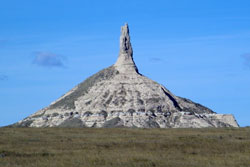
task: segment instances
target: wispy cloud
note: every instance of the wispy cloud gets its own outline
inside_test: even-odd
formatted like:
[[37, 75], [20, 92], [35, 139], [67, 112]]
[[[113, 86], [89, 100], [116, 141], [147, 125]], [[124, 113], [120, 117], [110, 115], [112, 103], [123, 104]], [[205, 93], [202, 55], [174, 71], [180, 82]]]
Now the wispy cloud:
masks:
[[4, 46], [6, 44], [7, 40], [5, 39], [0, 39], [0, 47]]
[[249, 31], [245, 32], [232, 34], [219, 34], [203, 36], [196, 36], [190, 37], [178, 38], [166, 39], [172, 42], [186, 42], [184, 43], [188, 42], [192, 42], [209, 41], [226, 40], [244, 39], [249, 39], [250, 37], [250, 32]]
[[155, 57], [151, 57], [149, 60], [152, 62], [162, 62], [165, 61], [161, 58]]
[[164, 60], [158, 57], [152, 57], [151, 56], [150, 61], [159, 62]]
[[0, 74], [0, 81], [3, 81], [8, 79], [8, 76], [6, 75]]
[[0, 42], [0, 43], [4, 43], [8, 41], [7, 39], [2, 39], [1, 37]]
[[224, 34], [218, 35], [213, 35], [207, 36], [193, 37], [184, 39], [182, 40], [189, 41], [203, 41], [218, 40], [227, 40], [232, 39], [245, 38], [249, 38], [250, 36], [250, 32], [245, 32], [247, 33], [237, 34], [230, 34], [224, 35], [226, 34], [222, 35]]
[[38, 66], [47, 67], [56, 67], [60, 68], [65, 67], [65, 64], [64, 63], [65, 57], [57, 54], [46, 52], [36, 52], [35, 54], [35, 58], [33, 59], [32, 63], [38, 65]]
[[249, 68], [250, 68], [250, 53], [245, 53], [247, 54], [243, 54], [242, 57], [244, 60], [244, 65]]

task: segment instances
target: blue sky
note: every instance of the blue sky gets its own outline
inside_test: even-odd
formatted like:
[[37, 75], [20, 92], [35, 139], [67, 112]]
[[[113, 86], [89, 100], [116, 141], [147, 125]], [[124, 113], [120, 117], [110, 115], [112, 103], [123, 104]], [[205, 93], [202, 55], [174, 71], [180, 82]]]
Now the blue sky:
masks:
[[188, 98], [204, 105], [219, 113], [233, 113], [241, 126], [250, 126], [250, 0], [157, 0], [153, 1], [141, 0], [98, 0], [35, 0], [10, 0], [6, 1], [0, 0], [0, 114], [0, 126], [8, 125], [22, 119], [27, 116], [48, 105], [89, 76], [106, 67], [110, 66], [116, 61], [119, 50], [119, 43], [120, 27], [127, 21], [129, 25], [134, 54], [134, 59], [141, 73], [165, 86], [176, 95]]

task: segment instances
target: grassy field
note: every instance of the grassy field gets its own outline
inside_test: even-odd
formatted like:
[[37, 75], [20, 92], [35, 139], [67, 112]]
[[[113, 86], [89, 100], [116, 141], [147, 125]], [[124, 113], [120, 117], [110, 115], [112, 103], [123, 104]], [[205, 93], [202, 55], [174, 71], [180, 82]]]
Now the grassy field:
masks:
[[0, 167], [36, 167], [40, 166], [49, 167], [73, 167], [77, 166], [82, 167], [93, 167], [97, 166], [116, 167], [210, 167], [250, 167], [250, 128], [208, 129], [116, 129], [64, 128], [0, 128]]

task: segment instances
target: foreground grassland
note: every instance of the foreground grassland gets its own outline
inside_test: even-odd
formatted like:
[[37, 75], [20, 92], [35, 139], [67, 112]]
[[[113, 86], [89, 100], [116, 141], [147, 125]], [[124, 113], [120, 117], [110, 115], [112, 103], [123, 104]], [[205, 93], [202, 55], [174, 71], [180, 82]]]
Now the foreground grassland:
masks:
[[83, 167], [93, 167], [97, 166], [116, 167], [170, 167], [250, 167], [250, 128], [224, 129], [116, 129], [64, 128], [0, 128], [0, 167], [37, 167], [42, 166], [51, 167], [72, 167], [76, 166]]

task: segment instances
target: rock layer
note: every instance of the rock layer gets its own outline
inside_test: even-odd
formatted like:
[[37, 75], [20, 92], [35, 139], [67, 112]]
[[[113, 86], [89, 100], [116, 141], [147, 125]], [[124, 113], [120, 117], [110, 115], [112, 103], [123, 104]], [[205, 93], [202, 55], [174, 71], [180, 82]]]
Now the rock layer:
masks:
[[133, 59], [133, 50], [131, 45], [128, 25], [127, 24], [121, 28], [120, 45], [120, 52], [116, 63], [88, 78], [49, 106], [41, 110], [18, 122], [11, 126], [24, 127], [128, 127], [151, 128], [191, 128], [214, 127], [239, 127], [233, 115], [217, 114], [211, 110], [199, 104], [187, 99], [176, 96], [163, 86], [144, 76], [139, 73]]

